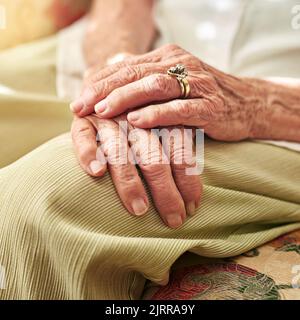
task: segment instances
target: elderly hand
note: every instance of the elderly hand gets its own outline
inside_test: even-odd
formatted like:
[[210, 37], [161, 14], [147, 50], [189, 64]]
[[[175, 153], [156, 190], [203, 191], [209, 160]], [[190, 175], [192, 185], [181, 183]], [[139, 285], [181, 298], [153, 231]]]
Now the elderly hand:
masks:
[[[95, 111], [100, 118], [107, 119], [128, 111], [128, 121], [136, 127], [149, 128], [160, 126], [178, 125], [179, 124], [200, 127], [204, 129], [206, 134], [215, 139], [226, 141], [235, 141], [245, 139], [252, 136], [255, 125], [255, 115], [264, 108], [266, 97], [255, 80], [237, 78], [219, 71], [207, 65], [191, 54], [175, 45], [168, 45], [144, 55], [131, 57], [122, 62], [109, 66], [102, 70], [96, 68], [86, 81], [84, 90], [79, 98], [71, 104], [71, 109], [79, 116], [84, 116]], [[167, 70], [177, 64], [183, 64], [189, 72], [187, 79], [192, 89], [187, 99], [181, 99], [181, 90], [177, 79], [167, 74]], [[133, 110], [142, 106], [142, 108]]]
[[[124, 205], [130, 213], [139, 216], [145, 214], [149, 206], [147, 195], [135, 165], [130, 159], [138, 155], [137, 163], [149, 187], [155, 205], [163, 221], [171, 228], [177, 228], [185, 221], [186, 213], [193, 215], [200, 202], [202, 186], [198, 175], [186, 175], [185, 169], [195, 167], [193, 161], [188, 163], [177, 161], [183, 159], [194, 160], [192, 156], [187, 154], [188, 150], [183, 148], [182, 144], [172, 143], [169, 152], [169, 162], [162, 162], [168, 155], [161, 146], [158, 136], [149, 130], [128, 128], [132, 136], [129, 142], [129, 135], [120, 130], [120, 122], [127, 124], [126, 118], [107, 120], [101, 119], [95, 114], [84, 118], [74, 117], [72, 128], [72, 136], [75, 147], [75, 151], [80, 164], [85, 171], [92, 176], [97, 177], [103, 176], [108, 168], [120, 198]], [[184, 135], [185, 143], [192, 143], [193, 137]], [[98, 131], [100, 146], [98, 146], [96, 138]], [[182, 130], [174, 130], [175, 134], [181, 134]], [[102, 160], [106, 158], [107, 164]], [[151, 137], [151, 145], [149, 143]]]

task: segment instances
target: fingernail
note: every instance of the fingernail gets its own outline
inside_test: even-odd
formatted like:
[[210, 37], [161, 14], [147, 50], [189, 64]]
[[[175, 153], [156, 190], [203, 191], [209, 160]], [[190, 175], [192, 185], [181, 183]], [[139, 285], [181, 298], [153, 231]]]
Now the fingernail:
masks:
[[97, 113], [101, 113], [105, 111], [106, 107], [106, 101], [104, 100], [100, 101], [99, 103], [95, 105], [95, 112]]
[[103, 166], [101, 162], [97, 160], [93, 160], [95, 161], [91, 161], [90, 166], [90, 170], [91, 170], [94, 175], [95, 173], [95, 175], [99, 173], [103, 170]]
[[173, 228], [177, 228], [182, 225], [183, 221], [182, 223], [182, 217], [181, 219], [180, 215], [169, 215], [171, 216], [167, 216], [166, 221], [167, 219], [167, 225], [168, 223], [169, 227]]
[[80, 98], [76, 100], [70, 104], [70, 108], [72, 112], [77, 113], [81, 111], [83, 109], [84, 105], [83, 100], [82, 102], [81, 98]]
[[146, 213], [148, 209], [148, 208], [145, 202], [142, 198], [134, 199], [131, 205], [135, 215], [140, 216]]
[[94, 91], [90, 89], [85, 89], [79, 98], [70, 104], [70, 109], [74, 112], [78, 113], [79, 112], [86, 106], [88, 106], [94, 103], [95, 97], [96, 99]]
[[189, 202], [188, 204], [187, 202], [186, 208], [188, 215], [193, 216], [196, 212], [196, 207], [195, 202]]
[[134, 122], [138, 121], [140, 117], [139, 112], [133, 112], [128, 114], [128, 118], [129, 122]]

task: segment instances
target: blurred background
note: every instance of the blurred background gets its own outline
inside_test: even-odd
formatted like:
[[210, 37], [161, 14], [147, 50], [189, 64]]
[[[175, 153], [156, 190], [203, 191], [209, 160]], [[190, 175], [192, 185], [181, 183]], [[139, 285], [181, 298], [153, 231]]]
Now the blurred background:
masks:
[[5, 13], [6, 26], [0, 30], [0, 50], [3, 49], [18, 45], [18, 44], [31, 41], [52, 34], [61, 29], [69, 25], [84, 15], [87, 11], [90, 4], [90, 0], [8, 0], [0, 0], [0, 6], [2, 6], [2, 19]]
[[[203, 60], [224, 70], [244, 75], [255, 76], [286, 76], [300, 77], [300, 71], [299, 55], [300, 49], [300, 18], [297, 14], [300, 10], [300, 3], [295, 0], [173, 0], [157, 0], [154, 13], [160, 35], [157, 45], [167, 42], [174, 42], [202, 58]], [[0, 7], [2, 7], [2, 29], [0, 26], [0, 50], [38, 39], [52, 34], [68, 26], [79, 19], [87, 13], [93, 0], [0, 0]]]

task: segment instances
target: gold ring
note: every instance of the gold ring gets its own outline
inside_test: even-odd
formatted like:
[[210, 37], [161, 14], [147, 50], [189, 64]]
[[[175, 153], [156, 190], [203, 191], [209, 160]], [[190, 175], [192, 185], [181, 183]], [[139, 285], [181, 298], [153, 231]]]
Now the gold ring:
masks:
[[185, 78], [183, 78], [179, 80], [180, 79], [178, 79], [182, 84], [184, 88], [184, 93], [182, 95], [184, 99], [185, 97], [185, 99], [189, 97], [191, 89], [190, 90], [190, 86], [188, 80]]
[[186, 78], [188, 75], [188, 73], [185, 67], [185, 66], [178, 64], [174, 67], [171, 67], [167, 72], [167, 74], [171, 76], [176, 78], [180, 86], [181, 90], [181, 97], [184, 98], [188, 98], [189, 95], [191, 90], [190, 87], [188, 80]]
[[186, 92], [185, 87], [185, 86], [182, 80], [176, 77], [177, 80], [180, 86], [181, 92], [181, 97], [184, 97], [185, 95], [185, 90]]

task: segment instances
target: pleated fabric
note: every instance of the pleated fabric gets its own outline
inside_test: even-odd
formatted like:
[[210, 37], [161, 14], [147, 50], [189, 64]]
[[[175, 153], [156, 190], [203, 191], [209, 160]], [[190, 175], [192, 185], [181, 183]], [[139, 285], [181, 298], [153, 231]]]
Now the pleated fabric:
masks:
[[88, 177], [77, 164], [69, 135], [63, 135], [47, 143], [0, 171], [0, 260], [6, 271], [6, 290], [0, 290], [0, 299], [139, 299], [146, 279], [166, 284], [169, 270], [175, 260], [185, 252], [190, 251], [206, 257], [226, 257], [238, 255], [285, 233], [300, 227], [300, 205], [299, 192], [300, 174], [298, 153], [273, 146], [253, 142], [227, 143], [207, 141], [205, 148], [204, 197], [196, 216], [188, 219], [183, 227], [173, 231], [164, 225], [152, 204], [148, 214], [143, 217], [134, 217], [127, 213], [116, 194], [109, 174], [100, 179]]

